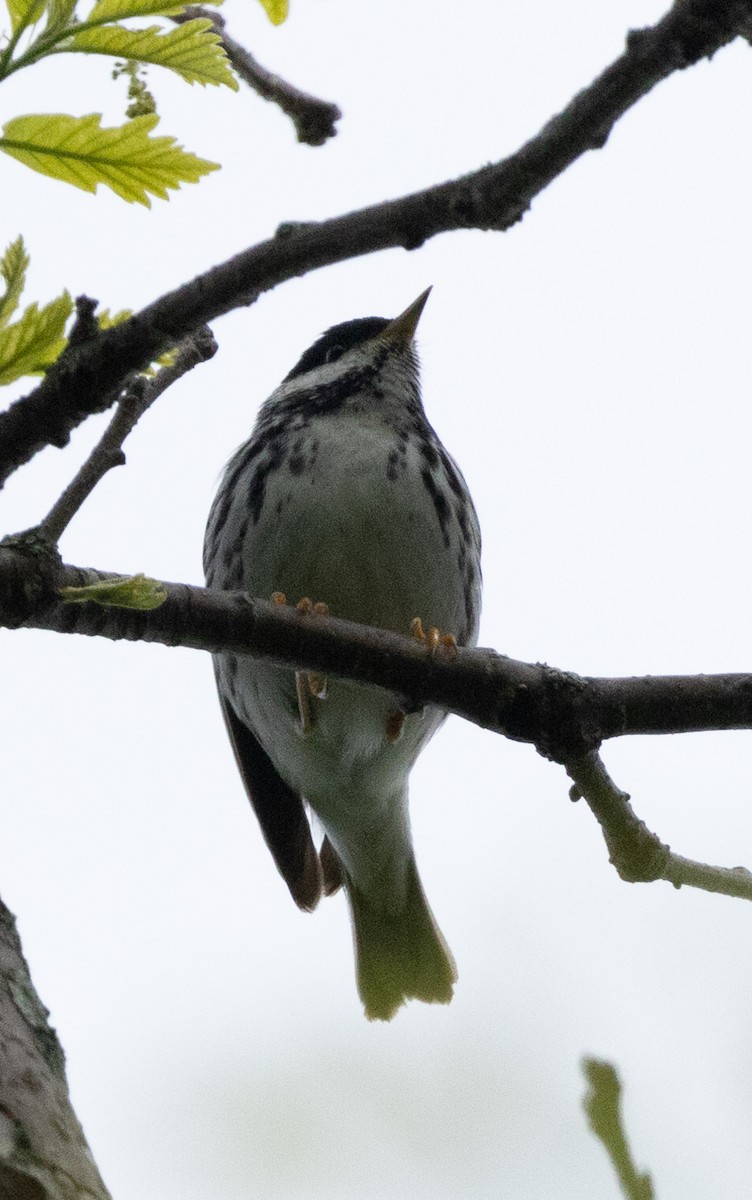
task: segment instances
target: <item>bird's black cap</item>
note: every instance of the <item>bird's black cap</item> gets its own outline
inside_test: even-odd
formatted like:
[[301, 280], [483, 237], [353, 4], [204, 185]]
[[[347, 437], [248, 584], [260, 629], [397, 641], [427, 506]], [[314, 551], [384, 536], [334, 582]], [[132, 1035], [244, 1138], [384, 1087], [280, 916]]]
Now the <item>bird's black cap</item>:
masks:
[[285, 378], [286, 382], [327, 363], [335, 361], [346, 351], [371, 339], [383, 331], [390, 322], [387, 318], [365, 317], [339, 324], [330, 328], [310, 347], [305, 352], [297, 363]]

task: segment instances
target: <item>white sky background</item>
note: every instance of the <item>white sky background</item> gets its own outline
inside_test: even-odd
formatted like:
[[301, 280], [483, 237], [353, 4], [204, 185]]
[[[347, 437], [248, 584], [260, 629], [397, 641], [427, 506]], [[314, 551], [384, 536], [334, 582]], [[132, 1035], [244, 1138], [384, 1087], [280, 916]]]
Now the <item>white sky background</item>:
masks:
[[[618, 1197], [616, 1181], [580, 1110], [583, 1053], [612, 1058], [625, 1081], [628, 1128], [639, 1163], [652, 1171], [660, 1200], [748, 1197], [752, 1160], [752, 908], [739, 900], [618, 881], [590, 812], [569, 802], [564, 770], [453, 717], [412, 773], [412, 810], [419, 865], [431, 903], [457, 959], [461, 978], [451, 1007], [409, 1006], [388, 1026], [366, 1023], [356, 996], [346, 903], [340, 895], [309, 917], [297, 912], [274, 868], [244, 796], [219, 714], [207, 655], [29, 632], [2, 635], [4, 772], [0, 891], [18, 919], [36, 983], [65, 1045], [74, 1103], [115, 1200], [398, 1200]], [[604, 151], [589, 154], [552, 185], [511, 232], [444, 234], [413, 254], [396, 250], [311, 274], [214, 324], [222, 351], [159, 401], [127, 444], [128, 468], [109, 474], [61, 543], [68, 562], [198, 583], [204, 522], [222, 465], [249, 430], [260, 403], [324, 327], [359, 315], [395, 315], [431, 282], [435, 288], [420, 327], [426, 411], [471, 484], [484, 532], [485, 606], [480, 642], [526, 660], [604, 675], [750, 670], [750, 445], [749, 362], [752, 50], [739, 42], [708, 63], [669, 79], [620, 122]], [[95, 198], [2, 161], [3, 245], [23, 230], [32, 256], [28, 300], [84, 291], [112, 309], [139, 306], [292, 220], [319, 219], [446, 179], [512, 152], [620, 52], [626, 30], [659, 18], [664, 3], [628, 0], [457, 5], [294, 0], [289, 24], [275, 31], [257, 5], [228, 0], [229, 29], [268, 66], [344, 109], [338, 137], [320, 150], [297, 145], [287, 118], [249, 92], [202, 91], [151, 72], [165, 131], [225, 168], [148, 212], [103, 192]], [[614, 741], [604, 759], [643, 817], [678, 852], [724, 865], [752, 864], [752, 734], [725, 734]], [[77, 56], [29, 70], [3, 85], [0, 120], [32, 111], [104, 112], [110, 124], [122, 120], [125, 83], [110, 84], [108, 62]], [[4, 530], [28, 527], [45, 513], [103, 425], [98, 419], [15, 475], [1, 497]]]

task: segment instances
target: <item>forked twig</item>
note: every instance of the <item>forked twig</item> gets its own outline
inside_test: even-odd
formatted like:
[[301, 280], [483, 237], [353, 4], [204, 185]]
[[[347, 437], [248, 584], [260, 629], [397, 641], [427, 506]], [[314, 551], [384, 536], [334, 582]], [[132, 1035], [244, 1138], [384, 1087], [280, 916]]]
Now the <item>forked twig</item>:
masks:
[[598, 753], [592, 751], [566, 764], [567, 772], [576, 785], [570, 793], [573, 799], [583, 798], [600, 824], [612, 863], [623, 880], [630, 882], [650, 882], [663, 879], [678, 888], [685, 885], [738, 898], [752, 900], [752, 873], [745, 867], [724, 868], [695, 861], [676, 854], [651, 831], [632, 809], [629, 795], [619, 789], [610, 777]]
[[210, 330], [204, 325], [182, 344], [172, 364], [161, 368], [153, 377], [138, 376], [129, 385], [118, 402], [114, 414], [103, 435], [75, 476], [40, 524], [38, 531], [52, 543], [57, 543], [65, 529], [107, 472], [126, 461], [122, 447], [125, 440], [145, 412], [170, 386], [200, 363], [208, 360], [216, 353], [217, 345]]

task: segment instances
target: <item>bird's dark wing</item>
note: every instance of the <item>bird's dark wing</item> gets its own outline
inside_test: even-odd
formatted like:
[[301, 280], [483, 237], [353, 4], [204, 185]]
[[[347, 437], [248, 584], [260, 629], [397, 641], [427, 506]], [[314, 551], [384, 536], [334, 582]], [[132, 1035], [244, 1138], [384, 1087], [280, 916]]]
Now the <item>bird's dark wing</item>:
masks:
[[244, 785], [261, 827], [263, 835], [277, 866], [298, 906], [307, 911], [314, 909], [320, 898], [322, 889], [322, 871], [301, 797], [283, 781], [264, 749], [251, 731], [237, 716], [229, 703], [220, 695], [222, 711]]
[[343, 868], [340, 860], [327, 836], [325, 836], [320, 851], [320, 860], [322, 871], [324, 895], [329, 896], [335, 894], [344, 883]]

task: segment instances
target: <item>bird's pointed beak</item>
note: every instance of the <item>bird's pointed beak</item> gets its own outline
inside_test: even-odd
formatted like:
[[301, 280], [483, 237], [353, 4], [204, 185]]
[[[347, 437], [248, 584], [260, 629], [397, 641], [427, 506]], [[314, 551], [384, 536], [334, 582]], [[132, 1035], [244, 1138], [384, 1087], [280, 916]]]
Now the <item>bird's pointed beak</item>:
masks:
[[379, 340], [385, 340], [394, 345], [406, 348], [412, 341], [420, 318], [432, 288], [430, 286], [401, 314], [389, 322], [379, 336]]

